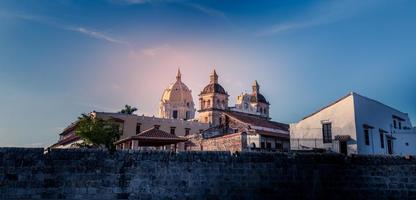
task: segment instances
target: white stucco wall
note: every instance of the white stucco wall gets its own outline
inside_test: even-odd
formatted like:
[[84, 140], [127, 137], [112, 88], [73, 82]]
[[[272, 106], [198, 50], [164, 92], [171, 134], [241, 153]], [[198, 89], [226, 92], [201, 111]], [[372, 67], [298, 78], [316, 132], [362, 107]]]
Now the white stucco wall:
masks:
[[[398, 132], [403, 132], [404, 127], [412, 128], [412, 125], [407, 114], [390, 107], [379, 102], [357, 94], [354, 94], [354, 99], [357, 137], [358, 149], [358, 154], [388, 154], [387, 149], [387, 138], [384, 139], [385, 146], [381, 149], [380, 129], [388, 132], [387, 134], [392, 136], [397, 139], [393, 141], [393, 154], [397, 155], [410, 154], [408, 153], [416, 154], [416, 148], [411, 151], [410, 147], [405, 145], [406, 141], [413, 144], [416, 133], [410, 130], [405, 134], [398, 134]], [[370, 129], [370, 145], [366, 145], [364, 138], [364, 123], [375, 128]], [[396, 128], [393, 127], [393, 115], [401, 118], [405, 121], [401, 121], [402, 129]]]
[[302, 120], [297, 123], [290, 125], [291, 150], [298, 150], [299, 145], [315, 148], [315, 147], [320, 148], [331, 149], [332, 151], [339, 152], [339, 147], [337, 142], [329, 143], [323, 143], [322, 123], [330, 122], [332, 127], [332, 138], [338, 135], [349, 135], [352, 140], [348, 144], [348, 154], [356, 153], [356, 148], [355, 140], [356, 142], [355, 125], [353, 103], [353, 96], [349, 95], [343, 99]]
[[[387, 139], [393, 137], [393, 155], [416, 155], [416, 129], [412, 128], [412, 125], [407, 114], [374, 100], [352, 92], [348, 96], [334, 103], [314, 114], [294, 124], [290, 124], [291, 144], [291, 149], [296, 150], [303, 149], [299, 147], [329, 148], [337, 152], [339, 149], [339, 144], [337, 140], [330, 144], [322, 144], [322, 123], [327, 122], [332, 122], [332, 137], [339, 135], [348, 135], [353, 139], [348, 142], [348, 154], [379, 154], [383, 155], [388, 154]], [[369, 145], [365, 145], [364, 126], [369, 127]], [[380, 132], [382, 132], [384, 147], [381, 146]], [[394, 129], [393, 122], [395, 118], [398, 125]], [[401, 128], [399, 128], [397, 118], [400, 118]], [[319, 138], [318, 140], [313, 138]]]

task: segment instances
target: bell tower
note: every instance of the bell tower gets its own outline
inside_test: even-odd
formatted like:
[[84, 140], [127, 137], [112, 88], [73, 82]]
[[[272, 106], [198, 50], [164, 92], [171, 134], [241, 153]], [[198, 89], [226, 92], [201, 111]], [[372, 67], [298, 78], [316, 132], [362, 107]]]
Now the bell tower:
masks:
[[210, 76], [210, 82], [203, 90], [199, 95], [200, 107], [199, 111], [199, 116], [198, 120], [203, 123], [209, 123], [213, 126], [217, 126], [221, 123], [220, 118], [221, 112], [228, 109], [228, 99], [229, 95], [224, 89], [218, 82], [218, 76], [215, 69]]

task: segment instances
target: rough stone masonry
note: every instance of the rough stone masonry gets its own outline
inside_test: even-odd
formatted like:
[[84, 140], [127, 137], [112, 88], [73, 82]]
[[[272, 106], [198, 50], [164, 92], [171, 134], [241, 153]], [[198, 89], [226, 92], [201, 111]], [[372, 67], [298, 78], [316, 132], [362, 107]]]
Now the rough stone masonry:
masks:
[[416, 199], [416, 160], [411, 158], [378, 156], [359, 156], [347, 157], [337, 154], [305, 154], [247, 153], [231, 154], [227, 152], [184, 152], [178, 153], [156, 152], [120, 151], [112, 155], [104, 151], [96, 150], [67, 149], [63, 150], [54, 149], [44, 154], [44, 149], [32, 148], [0, 148], [0, 199], [7, 199]]

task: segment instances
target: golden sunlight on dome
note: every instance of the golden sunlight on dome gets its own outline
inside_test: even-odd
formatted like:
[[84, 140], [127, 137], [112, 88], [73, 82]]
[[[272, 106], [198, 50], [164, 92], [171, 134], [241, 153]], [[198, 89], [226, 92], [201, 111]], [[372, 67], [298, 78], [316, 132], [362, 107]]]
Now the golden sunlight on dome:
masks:
[[159, 111], [159, 116], [163, 118], [184, 119], [184, 120], [193, 119], [195, 115], [195, 111], [194, 104], [192, 96], [192, 91], [182, 82], [181, 77], [181, 73], [179, 69], [178, 70], [176, 78], [176, 82], [172, 84], [167, 88], [164, 91], [161, 99]]

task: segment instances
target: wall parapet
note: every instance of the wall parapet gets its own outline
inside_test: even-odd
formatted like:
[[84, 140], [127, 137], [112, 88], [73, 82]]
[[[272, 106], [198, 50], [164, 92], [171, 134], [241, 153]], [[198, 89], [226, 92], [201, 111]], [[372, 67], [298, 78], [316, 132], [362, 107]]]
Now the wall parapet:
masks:
[[396, 198], [416, 199], [416, 159], [411, 157], [387, 156], [371, 156], [357, 155], [346, 157], [340, 154], [300, 153], [270, 153], [248, 152], [233, 153], [227, 152], [182, 152], [178, 153], [158, 151], [148, 151], [126, 150], [110, 154], [105, 150], [81, 149], [52, 149], [48, 152], [41, 148], [0, 148], [0, 199], [57, 199], [61, 198], [74, 199], [226, 199], [323, 199], [331, 198], [342, 199], [383, 199]]

